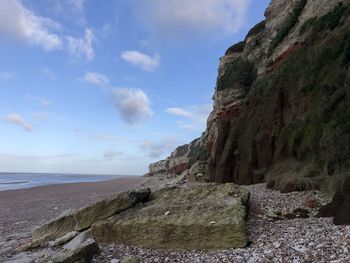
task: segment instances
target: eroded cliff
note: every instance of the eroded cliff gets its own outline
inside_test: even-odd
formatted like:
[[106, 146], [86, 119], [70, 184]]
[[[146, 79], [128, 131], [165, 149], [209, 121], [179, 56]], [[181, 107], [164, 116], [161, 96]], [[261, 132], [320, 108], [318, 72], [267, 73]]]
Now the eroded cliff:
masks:
[[350, 76], [349, 72], [350, 52], [350, 0], [318, 0], [272, 0], [265, 13], [266, 19], [251, 29], [244, 40], [230, 47], [220, 61], [217, 82], [213, 98], [214, 106], [207, 123], [207, 128], [200, 138], [187, 145], [178, 147], [167, 159], [150, 165], [150, 174], [170, 177], [178, 175], [191, 180], [205, 180], [217, 182], [234, 182], [240, 184], [249, 184], [269, 181], [269, 186], [288, 191], [320, 187], [324, 182], [337, 181], [333, 178], [340, 177], [349, 169], [350, 141]]

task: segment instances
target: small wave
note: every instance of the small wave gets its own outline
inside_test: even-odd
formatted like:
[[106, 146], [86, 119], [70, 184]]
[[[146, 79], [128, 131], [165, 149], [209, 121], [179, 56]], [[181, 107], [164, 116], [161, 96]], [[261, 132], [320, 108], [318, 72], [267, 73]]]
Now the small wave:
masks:
[[12, 180], [14, 181], [10, 181], [0, 182], [0, 185], [8, 185], [21, 184], [25, 184], [29, 183], [29, 181], [21, 180]]

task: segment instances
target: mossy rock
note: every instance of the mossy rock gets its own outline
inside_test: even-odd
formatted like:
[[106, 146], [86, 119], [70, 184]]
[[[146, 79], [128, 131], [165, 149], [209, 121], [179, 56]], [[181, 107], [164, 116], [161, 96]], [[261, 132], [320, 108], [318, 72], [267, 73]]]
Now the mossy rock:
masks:
[[103, 200], [81, 209], [77, 210], [70, 214], [62, 216], [60, 218], [53, 220], [47, 224], [40, 227], [33, 232], [33, 237], [35, 238], [45, 236], [54, 239], [63, 236], [68, 233], [74, 231], [81, 231], [89, 228], [95, 221], [106, 219], [109, 217], [121, 212], [137, 204], [137, 203], [146, 201], [152, 191], [149, 189], [141, 189], [133, 191], [124, 192]]
[[177, 249], [223, 249], [243, 247], [247, 244], [246, 222], [249, 199], [249, 191], [233, 184], [215, 184], [211, 183], [181, 188], [175, 187], [160, 190], [151, 195], [152, 200], [141, 206], [127, 210], [107, 220], [92, 224], [92, 235], [99, 242], [110, 242], [154, 248]]

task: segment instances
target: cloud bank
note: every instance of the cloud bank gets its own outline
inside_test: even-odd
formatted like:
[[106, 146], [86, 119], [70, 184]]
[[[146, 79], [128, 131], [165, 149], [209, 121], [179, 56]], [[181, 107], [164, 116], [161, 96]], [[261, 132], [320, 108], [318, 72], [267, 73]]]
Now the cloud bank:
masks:
[[8, 38], [19, 41], [23, 41], [35, 46], [41, 47], [47, 51], [58, 49], [62, 48], [62, 39], [58, 35], [51, 32], [53, 30], [60, 28], [60, 25], [48, 18], [41, 17], [36, 15], [30, 10], [25, 7], [20, 0], [0, 0], [0, 34]]
[[193, 37], [199, 34], [223, 33], [230, 34], [237, 32], [244, 23], [250, 0], [162, 0], [141, 0], [136, 7], [138, 11], [137, 14], [153, 33], [159, 37], [172, 39], [179, 38]]

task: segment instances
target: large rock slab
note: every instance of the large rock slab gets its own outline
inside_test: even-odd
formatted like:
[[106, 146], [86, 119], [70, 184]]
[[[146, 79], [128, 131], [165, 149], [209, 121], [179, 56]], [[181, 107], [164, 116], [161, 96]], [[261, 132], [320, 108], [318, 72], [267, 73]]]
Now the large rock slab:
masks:
[[149, 189], [140, 189], [138, 190], [124, 192], [98, 202], [69, 214], [63, 216], [50, 222], [34, 231], [33, 236], [34, 238], [43, 237], [58, 238], [72, 231], [81, 231], [89, 228], [93, 222], [106, 219], [131, 207], [138, 203], [146, 201], [152, 191]]
[[104, 221], [97, 222], [92, 225], [91, 232], [95, 240], [99, 242], [111, 242], [155, 248], [184, 249], [221, 249], [243, 247], [247, 244], [246, 223], [247, 211], [250, 195], [248, 191], [234, 184], [217, 184], [209, 183], [188, 187], [175, 187], [158, 190], [151, 195], [150, 201], [142, 205], [127, 210]]
[[337, 225], [350, 225], [350, 178], [348, 178], [345, 182], [343, 186], [336, 192], [333, 199], [331, 203], [321, 208], [318, 215], [320, 217], [334, 217], [333, 222]]

